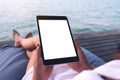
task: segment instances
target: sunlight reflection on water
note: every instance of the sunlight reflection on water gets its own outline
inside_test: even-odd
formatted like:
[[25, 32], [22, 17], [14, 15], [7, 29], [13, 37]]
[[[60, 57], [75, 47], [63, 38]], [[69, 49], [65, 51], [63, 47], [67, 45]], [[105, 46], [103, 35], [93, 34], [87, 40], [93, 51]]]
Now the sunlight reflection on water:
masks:
[[23, 35], [24, 35], [28, 32], [32, 32], [34, 35], [37, 34], [36, 15], [64, 15], [68, 17], [72, 30], [73, 33], [85, 32], [98, 31], [114, 29], [116, 29], [120, 28], [120, 1], [118, 0], [73, 0], [75, 1], [71, 0], [4, 0], [0, 2], [0, 27], [1, 25], [0, 34], [0, 41], [3, 40], [7, 40], [12, 39], [11, 32], [12, 29], [16, 29]]

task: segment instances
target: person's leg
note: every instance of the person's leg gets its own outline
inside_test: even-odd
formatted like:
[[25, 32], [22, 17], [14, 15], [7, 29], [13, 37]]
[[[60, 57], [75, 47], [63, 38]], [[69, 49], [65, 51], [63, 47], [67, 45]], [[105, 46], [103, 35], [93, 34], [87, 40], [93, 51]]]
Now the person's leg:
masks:
[[[53, 67], [54, 66], [51, 66], [45, 67], [42, 62], [41, 57], [41, 53], [40, 48], [37, 47], [40, 45], [39, 40], [39, 36], [32, 37], [32, 34], [31, 33], [27, 35], [26, 35], [25, 39], [21, 37], [19, 33], [15, 30], [13, 30], [13, 36], [15, 39], [15, 47], [21, 46], [27, 50], [27, 56], [29, 57], [29, 61], [26, 69], [26, 76], [28, 71], [32, 69], [33, 66], [34, 70], [33, 72], [34, 72], [33, 76], [34, 80], [38, 80], [38, 79], [42, 80], [44, 79], [40, 79], [40, 74], [41, 76], [41, 78], [45, 78], [45, 80], [48, 80], [48, 78], [51, 74]], [[30, 50], [32, 51], [29, 51]]]
[[30, 32], [24, 37], [27, 38], [33, 37], [32, 33]]
[[[31, 51], [27, 50], [26, 49], [26, 53], [29, 59], [30, 59], [32, 55]], [[33, 37], [33, 36], [31, 32], [29, 32], [25, 37], [25, 38], [29, 38]]]
[[27, 73], [28, 71], [32, 66], [33, 68], [33, 66], [36, 61], [35, 60], [36, 57], [35, 50], [32, 51], [28, 53], [32, 54], [30, 55], [28, 64], [26, 70]]
[[[38, 79], [37, 78], [38, 75], [35, 74], [38, 74], [40, 70], [39, 71], [39, 67], [38, 69], [36, 68], [40, 66], [38, 65], [39, 59], [40, 56], [38, 56], [38, 52], [37, 53], [38, 49], [34, 49], [36, 50], [31, 51], [31, 58], [30, 56], [29, 61], [27, 65], [26, 72], [22, 79], [22, 80], [40, 80]], [[39, 53], [40, 55], [40, 51]], [[39, 64], [40, 64], [41, 63], [39, 63]], [[34, 78], [35, 78], [36, 79], [34, 79]]]
[[26, 49], [29, 50], [34, 50], [35, 49], [37, 44], [40, 44], [39, 40], [39, 36], [35, 36], [28, 38], [22, 38], [19, 33], [15, 30], [13, 30], [13, 34], [12, 34], [15, 40], [14, 46], [17, 47], [21, 46]]
[[101, 65], [105, 64], [104, 60], [103, 60], [95, 55], [91, 52], [82, 47], [81, 48], [83, 51], [86, 57], [90, 64], [96, 67], [100, 66]]
[[90, 64], [91, 64], [97, 67], [101, 65], [105, 64], [104, 60], [103, 60], [97, 56], [93, 54], [93, 53], [82, 47], [81, 48], [83, 51]]

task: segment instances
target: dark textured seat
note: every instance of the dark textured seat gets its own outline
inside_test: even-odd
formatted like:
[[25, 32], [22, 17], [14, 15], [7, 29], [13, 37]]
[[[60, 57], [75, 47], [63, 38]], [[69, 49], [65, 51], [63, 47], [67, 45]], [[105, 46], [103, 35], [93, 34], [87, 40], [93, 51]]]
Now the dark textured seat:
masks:
[[111, 60], [113, 60], [113, 54], [119, 52], [120, 50], [120, 30], [112, 30], [108, 31], [96, 32], [83, 33], [80, 33], [75, 35], [77, 38], [80, 45], [94, 53], [96, 53], [94, 54], [101, 58], [105, 61], [107, 62]]

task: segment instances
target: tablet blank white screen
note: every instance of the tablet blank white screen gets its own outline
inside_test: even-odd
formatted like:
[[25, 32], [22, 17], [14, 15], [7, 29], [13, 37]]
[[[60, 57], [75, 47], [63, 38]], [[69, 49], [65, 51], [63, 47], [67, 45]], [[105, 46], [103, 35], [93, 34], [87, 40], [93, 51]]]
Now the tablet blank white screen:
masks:
[[46, 60], [53, 59], [73, 57], [77, 56], [76, 54], [72, 40], [68, 26], [67, 20], [39, 20], [38, 23], [39, 23], [39, 27], [41, 36], [43, 51], [45, 61]]

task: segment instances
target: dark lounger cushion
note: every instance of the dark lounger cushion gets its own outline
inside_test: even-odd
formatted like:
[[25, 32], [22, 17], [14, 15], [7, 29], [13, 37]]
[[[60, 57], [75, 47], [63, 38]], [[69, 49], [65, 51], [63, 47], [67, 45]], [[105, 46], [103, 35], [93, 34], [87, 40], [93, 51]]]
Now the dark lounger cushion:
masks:
[[21, 80], [23, 76], [25, 73], [26, 68], [28, 61], [28, 59], [25, 53], [25, 50], [22, 48], [15, 48], [11, 46], [5, 45], [4, 46], [0, 48], [0, 80]]

